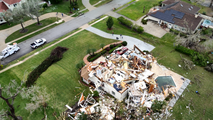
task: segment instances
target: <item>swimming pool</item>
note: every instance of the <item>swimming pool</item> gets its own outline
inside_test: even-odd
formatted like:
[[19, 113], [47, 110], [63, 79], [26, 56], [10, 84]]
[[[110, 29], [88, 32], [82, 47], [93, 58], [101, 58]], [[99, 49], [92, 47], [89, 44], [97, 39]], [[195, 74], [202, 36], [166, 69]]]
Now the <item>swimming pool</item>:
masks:
[[205, 19], [202, 24], [202, 26], [206, 27], [211, 26], [213, 26], [213, 22], [212, 22], [209, 20]]
[[162, 88], [163, 87], [164, 87], [164, 91], [167, 87], [166, 86], [168, 85], [177, 87], [176, 86], [176, 85], [172, 77], [170, 76], [158, 76], [155, 80], [158, 85], [159, 89], [159, 90], [163, 91]]

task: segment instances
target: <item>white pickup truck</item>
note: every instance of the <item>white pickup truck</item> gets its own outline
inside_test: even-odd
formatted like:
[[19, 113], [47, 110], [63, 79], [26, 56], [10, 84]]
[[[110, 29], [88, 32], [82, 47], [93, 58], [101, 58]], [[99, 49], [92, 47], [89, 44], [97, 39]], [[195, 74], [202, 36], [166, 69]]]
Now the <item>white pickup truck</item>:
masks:
[[2, 60], [7, 57], [15, 53], [20, 50], [20, 47], [17, 46], [17, 43], [12, 44], [14, 45], [9, 45], [3, 50], [2, 51], [0, 54], [0, 60]]
[[42, 38], [40, 39], [34, 40], [36, 41], [31, 44], [31, 48], [35, 49], [36, 48], [44, 44], [45, 42], [46, 44], [46, 39]]

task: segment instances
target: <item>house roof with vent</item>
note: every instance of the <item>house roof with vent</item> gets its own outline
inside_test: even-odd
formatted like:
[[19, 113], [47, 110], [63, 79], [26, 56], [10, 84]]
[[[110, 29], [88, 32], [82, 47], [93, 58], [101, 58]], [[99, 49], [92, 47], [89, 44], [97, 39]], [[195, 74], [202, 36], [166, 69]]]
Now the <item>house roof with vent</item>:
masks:
[[5, 2], [10, 5], [16, 3], [20, 2], [22, 0], [2, 0]]
[[185, 13], [181, 12], [171, 9], [166, 9], [168, 10], [160, 10], [153, 13], [148, 14], [151, 16], [167, 22], [180, 26], [185, 28], [187, 27], [186, 24], [187, 23], [189, 28], [194, 31], [200, 22], [201, 22], [202, 18], [198, 16], [196, 18], [194, 14]]
[[163, 11], [158, 11], [150, 15], [152, 16], [165, 21], [171, 23], [175, 24], [174, 23], [176, 22], [172, 19], [175, 19], [173, 18], [182, 19], [185, 14], [185, 13], [180, 12], [172, 9], [168, 10], [166, 10], [162, 12]]
[[166, 6], [165, 6], [160, 9], [165, 9], [163, 10], [168, 9], [175, 9], [173, 10], [179, 11], [185, 13], [195, 14], [196, 13], [200, 10], [200, 8], [185, 2], [181, 1], [170, 0], [166, 0], [161, 3], [165, 3], [163, 4], [167, 3]]
[[179, 1], [181, 0], [166, 0], [161, 3], [168, 5]]
[[5, 12], [8, 8], [5, 4], [4, 2], [0, 2], [0, 12], [3, 12], [5, 9]]

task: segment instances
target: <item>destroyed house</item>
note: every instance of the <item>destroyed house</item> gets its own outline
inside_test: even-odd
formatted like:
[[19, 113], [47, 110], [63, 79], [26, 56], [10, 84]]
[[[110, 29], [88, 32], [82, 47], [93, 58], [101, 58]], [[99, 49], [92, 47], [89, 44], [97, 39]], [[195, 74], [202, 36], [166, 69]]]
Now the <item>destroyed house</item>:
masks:
[[119, 49], [123, 49], [123, 47], [119, 47], [121, 48], [116, 49], [113, 53], [107, 56], [105, 57], [107, 58], [101, 57], [97, 59], [97, 60], [90, 64], [83, 67], [81, 73], [81, 78], [82, 76], [84, 82], [88, 84], [92, 83], [93, 84], [94, 84], [96, 89], [99, 90], [103, 90], [108, 93], [115, 97], [117, 99], [121, 101], [127, 96], [131, 83], [144, 79], [145, 81], [149, 83], [149, 79], [154, 73], [147, 69], [147, 65], [150, 65], [153, 61], [153, 57], [149, 54], [139, 54], [132, 50], [128, 50], [123, 54], [122, 55], [117, 52]]

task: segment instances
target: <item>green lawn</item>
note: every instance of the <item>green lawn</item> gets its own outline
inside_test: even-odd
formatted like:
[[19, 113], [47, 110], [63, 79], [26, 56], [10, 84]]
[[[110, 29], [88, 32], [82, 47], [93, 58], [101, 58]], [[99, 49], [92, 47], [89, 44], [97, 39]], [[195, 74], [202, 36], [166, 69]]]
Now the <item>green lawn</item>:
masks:
[[[195, 119], [193, 120], [201, 119], [205, 120], [213, 118], [213, 112], [212, 114], [213, 106], [213, 90], [212, 92], [213, 80], [212, 82], [213, 74], [211, 73], [206, 71], [201, 67], [196, 66], [196, 69], [189, 71], [184, 70], [178, 66], [180, 58], [180, 55], [188, 59], [190, 59], [189, 57], [185, 55], [175, 51], [173, 45], [175, 36], [169, 32], [160, 39], [146, 33], [140, 34], [138, 34], [123, 26], [118, 23], [116, 19], [112, 19], [114, 20], [113, 30], [108, 30], [107, 31], [106, 21], [107, 19], [104, 20], [92, 26], [112, 34], [112, 31], [116, 34], [121, 34], [130, 36], [135, 37], [151, 44], [155, 46], [156, 48], [151, 52], [157, 59], [159, 64], [161, 64], [165, 66], [175, 72], [189, 79], [195, 83], [191, 84], [187, 87], [189, 91], [189, 92], [186, 90], [183, 92], [184, 98], [178, 100], [178, 101], [175, 106], [174, 105], [172, 116], [168, 119], [175, 120], [173, 119], [180, 120], [190, 120]], [[200, 88], [199, 87], [194, 79], [194, 75], [198, 75], [202, 76], [201, 84], [202, 84]], [[186, 104], [187, 106], [192, 97], [192, 102], [194, 106], [194, 109], [191, 105], [191, 110], [194, 110], [192, 111], [194, 112], [189, 114], [189, 110], [186, 108]], [[200, 96], [195, 93], [195, 91], [199, 91], [201, 95]], [[203, 113], [204, 109], [206, 110], [205, 114]]]
[[[9, 36], [7, 38], [5, 41], [7, 43], [11, 41], [13, 41], [13, 40], [28, 34], [37, 30], [46, 26], [55, 22], [56, 22], [56, 17], [53, 17], [45, 19], [41, 21], [39, 21], [43, 24], [41, 25], [37, 25], [37, 22], [29, 26], [28, 26], [24, 28], [28, 29], [28, 31], [24, 33], [20, 33], [20, 31], [21, 29], [17, 31], [13, 33]], [[21, 28], [21, 26], [19, 27]]]
[[90, 4], [93, 5], [100, 1], [101, 0], [89, 0]]
[[98, 7], [108, 3], [112, 1], [113, 0], [103, 0], [105, 1], [102, 0], [102, 2], [94, 6], [97, 7]]
[[[38, 86], [47, 88], [47, 92], [53, 93], [53, 97], [51, 99], [48, 103], [47, 115], [48, 119], [52, 120], [55, 119], [52, 114], [55, 110], [57, 113], [62, 112], [58, 109], [54, 109], [50, 107], [61, 104], [60, 109], [65, 109], [64, 105], [68, 104], [70, 106], [77, 102], [79, 98], [81, 91], [85, 90], [84, 95], [88, 94], [88, 87], [82, 85], [77, 81], [81, 78], [75, 66], [81, 61], [86, 54], [87, 49], [90, 48], [100, 49], [100, 43], [108, 44], [116, 41], [115, 40], [105, 39], [87, 31], [83, 31], [79, 33], [56, 45], [45, 51], [40, 53], [24, 63], [9, 70], [5, 72], [0, 74], [0, 84], [3, 86], [8, 84], [11, 79], [16, 79], [19, 83], [23, 79], [24, 73], [28, 74], [37, 66], [47, 57], [48, 57], [52, 49], [53, 49], [57, 46], [62, 46], [70, 49], [66, 52], [65, 52], [62, 59], [48, 68], [39, 78], [36, 83]], [[24, 120], [37, 120], [43, 118], [43, 110], [37, 110], [32, 114], [25, 110], [25, 104], [29, 102], [28, 100], [22, 100], [19, 95], [15, 100], [14, 104], [16, 109], [16, 114], [22, 116]], [[6, 108], [6, 104], [0, 99], [1, 109]], [[81, 87], [79, 89], [74, 87]], [[79, 94], [77, 98], [74, 97]], [[17, 108], [18, 104], [20, 106]]]
[[[160, 0], [140, 0], [123, 9], [119, 11], [118, 12], [118, 13], [123, 15], [133, 20], [137, 20], [144, 15], [148, 13], [149, 9], [153, 7], [153, 5], [158, 3]], [[143, 9], [145, 6], [145, 10], [143, 14]]]
[[[71, 14], [69, 13], [70, 11], [68, 7], [70, 4], [69, 0], [68, 1], [64, 0], [60, 3], [58, 4], [53, 5], [55, 4], [53, 4], [47, 8], [43, 10], [42, 14], [43, 12], [43, 14], [52, 12], [56, 12], [63, 13], [69, 15]], [[76, 0], [78, 1], [79, 9], [80, 10], [84, 9], [86, 7], [82, 4], [82, 0]]]
[[[3, 30], [14, 26], [19, 24], [21, 23], [14, 22], [10, 22], [10, 25], [6, 23], [2, 24], [0, 24], [0, 30]], [[23, 20], [26, 21], [27, 21], [31, 19], [31, 18], [28, 17]], [[21, 26], [21, 25], [20, 24], [20, 26]]]

